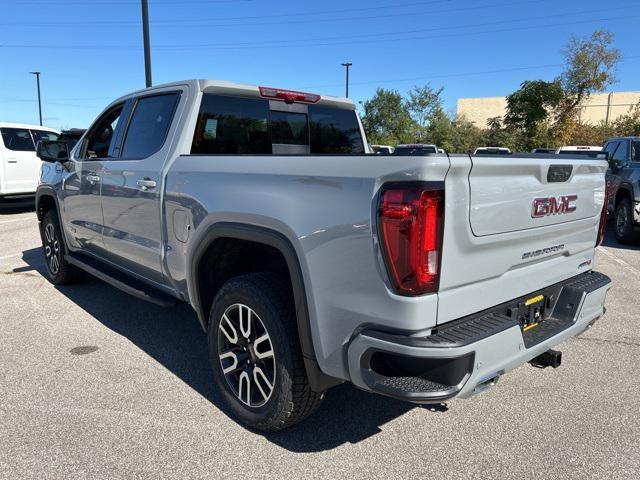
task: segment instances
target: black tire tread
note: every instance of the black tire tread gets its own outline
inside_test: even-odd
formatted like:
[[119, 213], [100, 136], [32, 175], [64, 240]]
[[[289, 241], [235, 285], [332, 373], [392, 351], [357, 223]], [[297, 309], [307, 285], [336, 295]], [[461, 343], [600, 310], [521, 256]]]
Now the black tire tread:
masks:
[[[49, 280], [56, 285], [66, 285], [76, 283], [80, 281], [84, 278], [84, 272], [69, 263], [65, 260], [63, 255], [60, 261], [60, 268], [57, 275], [53, 276], [49, 270], [49, 266], [45, 265]], [[41, 225], [41, 232], [44, 232], [45, 224], [52, 223], [58, 237], [60, 245], [64, 253], [65, 250], [64, 237], [59, 223], [57, 211], [54, 208], [45, 213]], [[43, 243], [44, 245], [44, 238], [42, 238]], [[42, 237], [45, 234], [41, 233]]]
[[[615, 234], [618, 241], [625, 244], [630, 244], [635, 243], [638, 239], [638, 234], [634, 231], [633, 220], [633, 210], [631, 202], [628, 198], [623, 198], [616, 207], [616, 219]], [[618, 231], [617, 224], [617, 218], [619, 208], [627, 208], [627, 217], [629, 221], [625, 230], [621, 235]]]
[[292, 293], [290, 287], [284, 278], [277, 274], [269, 272], [261, 272], [243, 275], [229, 280], [221, 289], [218, 295], [224, 295], [225, 291], [232, 290], [242, 284], [243, 289], [255, 289], [255, 294], [266, 296], [278, 312], [282, 312], [280, 317], [282, 320], [281, 324], [292, 359], [291, 384], [291, 397], [286, 403], [275, 408], [272, 414], [263, 421], [253, 425], [253, 427], [263, 431], [276, 431], [284, 429], [302, 421], [315, 412], [322, 402], [324, 392], [315, 392], [310, 387], [304, 364], [295, 317]]

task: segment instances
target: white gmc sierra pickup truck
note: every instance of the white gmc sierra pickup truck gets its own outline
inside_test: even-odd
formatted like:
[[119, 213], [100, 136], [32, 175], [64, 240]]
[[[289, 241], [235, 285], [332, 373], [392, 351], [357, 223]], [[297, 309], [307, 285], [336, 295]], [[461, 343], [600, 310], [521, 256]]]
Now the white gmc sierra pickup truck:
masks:
[[584, 331], [602, 316], [610, 279], [592, 270], [596, 248], [604, 228], [606, 160], [567, 156], [516, 154], [506, 157], [436, 153], [417, 156], [382, 156], [371, 154], [353, 104], [343, 98], [209, 80], [194, 80], [153, 87], [117, 99], [106, 108], [70, 153], [64, 142], [41, 141], [37, 149], [43, 165], [36, 206], [50, 281], [59, 284], [79, 280], [81, 269], [141, 298], [165, 305], [178, 301], [189, 302], [207, 333], [214, 380], [237, 418], [256, 429], [278, 430], [302, 420], [317, 408], [326, 389], [348, 380], [359, 388], [416, 403], [433, 403], [482, 391], [507, 372], [529, 361], [539, 366], [558, 366], [561, 355], [550, 348]]

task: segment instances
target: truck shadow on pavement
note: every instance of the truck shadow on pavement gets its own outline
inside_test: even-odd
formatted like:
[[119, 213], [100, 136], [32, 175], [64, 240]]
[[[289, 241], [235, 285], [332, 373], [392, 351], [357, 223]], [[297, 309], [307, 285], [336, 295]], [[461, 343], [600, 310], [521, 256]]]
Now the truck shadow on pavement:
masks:
[[0, 214], [11, 214], [26, 213], [31, 212], [35, 210], [35, 199], [0, 199]]
[[[209, 360], [206, 337], [192, 309], [185, 304], [164, 308], [134, 298], [96, 279], [90, 277], [82, 284], [56, 287], [57, 290], [108, 328], [125, 337], [221, 410], [229, 414], [214, 386]], [[328, 391], [325, 400], [317, 412], [303, 423], [282, 432], [263, 434], [268, 440], [292, 452], [315, 452], [333, 449], [347, 443], [357, 443], [380, 432], [380, 426], [404, 414], [417, 406], [357, 390], [349, 384], [343, 384]], [[17, 268], [13, 272], [37, 272], [45, 276], [45, 268], [40, 248], [23, 251], [23, 259], [29, 266]], [[446, 411], [446, 404], [423, 412]]]
[[615, 231], [615, 222], [611, 217], [608, 222], [607, 228], [605, 232], [605, 236], [602, 243], [603, 248], [604, 247], [629, 250], [640, 250], [640, 231], [638, 234], [638, 239], [636, 245], [628, 244], [623, 244], [619, 242], [616, 238]]

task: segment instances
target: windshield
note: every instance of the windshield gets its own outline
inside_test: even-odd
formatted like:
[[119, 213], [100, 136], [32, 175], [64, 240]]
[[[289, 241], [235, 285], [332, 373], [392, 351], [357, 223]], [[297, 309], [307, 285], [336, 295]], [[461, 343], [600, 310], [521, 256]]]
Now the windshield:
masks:
[[392, 155], [415, 156], [430, 154], [437, 153], [436, 147], [430, 146], [426, 146], [424, 147], [417, 146], [413, 147], [396, 147]]

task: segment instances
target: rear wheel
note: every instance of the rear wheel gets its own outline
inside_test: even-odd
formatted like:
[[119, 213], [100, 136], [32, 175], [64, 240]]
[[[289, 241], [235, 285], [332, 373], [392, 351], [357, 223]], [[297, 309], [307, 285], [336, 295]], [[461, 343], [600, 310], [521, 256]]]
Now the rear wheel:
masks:
[[80, 280], [82, 276], [82, 272], [74, 266], [70, 264], [64, 259], [65, 251], [62, 234], [59, 226], [57, 212], [54, 210], [49, 210], [44, 216], [41, 225], [41, 235], [42, 245], [48, 277], [52, 283], [58, 285], [74, 283]]
[[623, 198], [618, 204], [616, 208], [615, 220], [616, 226], [615, 231], [617, 240], [623, 243], [632, 243], [638, 238], [634, 231], [633, 220], [633, 213], [630, 200], [627, 198]]
[[302, 358], [290, 289], [280, 276], [269, 273], [257, 273], [240, 276], [230, 280], [220, 289], [214, 301], [209, 319], [208, 336], [209, 351], [215, 381], [231, 411], [245, 425], [265, 431], [280, 430], [303, 420], [315, 411], [321, 402], [323, 395], [310, 389]]

